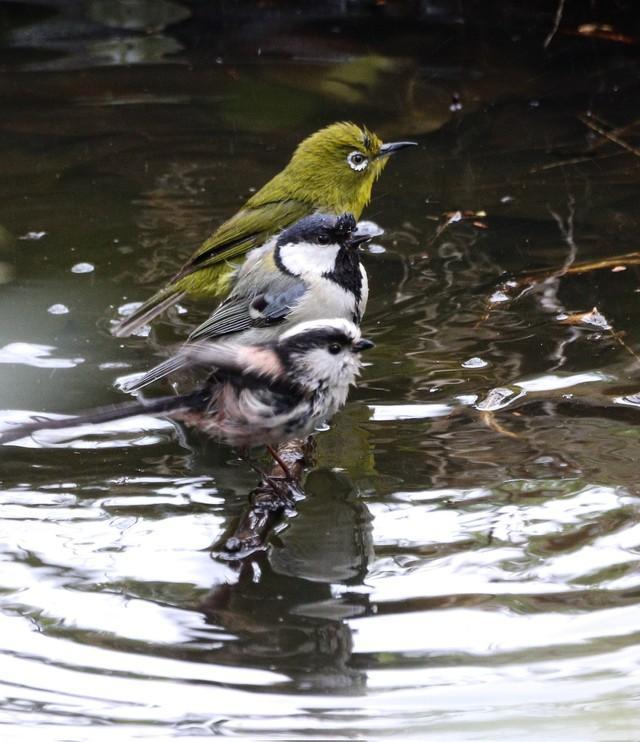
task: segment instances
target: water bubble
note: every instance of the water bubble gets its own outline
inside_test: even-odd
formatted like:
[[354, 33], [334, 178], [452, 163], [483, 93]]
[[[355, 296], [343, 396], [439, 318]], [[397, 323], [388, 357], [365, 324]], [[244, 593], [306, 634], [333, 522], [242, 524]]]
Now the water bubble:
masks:
[[71, 272], [78, 274], [88, 273], [92, 272], [96, 269], [93, 264], [86, 262], [81, 262], [76, 264], [71, 268]]
[[373, 238], [379, 237], [384, 234], [384, 230], [377, 223], [370, 220], [362, 220], [357, 222], [357, 229], [359, 234], [366, 234]]
[[50, 306], [47, 310], [48, 313], [54, 315], [61, 315], [68, 314], [70, 310], [66, 305], [59, 303]]
[[25, 234], [19, 237], [18, 239], [23, 240], [39, 240], [48, 234], [44, 231], [30, 231]]
[[130, 302], [120, 306], [118, 309], [118, 314], [123, 317], [127, 317], [131, 314], [141, 306], [142, 306], [142, 302]]
[[453, 93], [452, 97], [452, 101], [449, 107], [449, 111], [456, 112], [462, 110], [462, 104], [460, 96], [458, 93]]
[[113, 370], [124, 369], [129, 368], [129, 364], [125, 362], [105, 362], [98, 365], [99, 370]]
[[472, 369], [479, 368], [483, 368], [488, 366], [488, 362], [478, 357], [472, 357], [462, 363], [461, 366], [464, 368]]

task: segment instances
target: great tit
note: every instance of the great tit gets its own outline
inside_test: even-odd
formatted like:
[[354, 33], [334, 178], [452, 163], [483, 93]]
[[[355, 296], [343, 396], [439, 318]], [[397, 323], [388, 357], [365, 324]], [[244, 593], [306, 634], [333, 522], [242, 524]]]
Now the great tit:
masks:
[[268, 341], [277, 337], [297, 323], [324, 317], [342, 318], [359, 324], [365, 310], [368, 296], [368, 282], [366, 270], [360, 261], [359, 246], [379, 234], [380, 230], [359, 228], [352, 214], [337, 216], [314, 214], [300, 220], [249, 254], [238, 270], [230, 295], [207, 320], [192, 332], [185, 346], [174, 355], [136, 379], [125, 381], [120, 387], [131, 393], [176, 371], [188, 363], [190, 343], [232, 335], [234, 340], [248, 344]]

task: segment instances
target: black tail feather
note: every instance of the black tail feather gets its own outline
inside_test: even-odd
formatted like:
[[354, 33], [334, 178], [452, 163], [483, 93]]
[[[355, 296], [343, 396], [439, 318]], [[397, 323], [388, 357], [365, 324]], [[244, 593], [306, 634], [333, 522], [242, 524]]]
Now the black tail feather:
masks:
[[42, 418], [29, 423], [19, 424], [4, 431], [0, 432], [0, 445], [14, 441], [41, 430], [47, 430], [71, 428], [88, 424], [97, 424], [136, 416], [142, 414], [157, 414], [168, 413], [181, 409], [202, 409], [210, 397], [206, 390], [197, 391], [178, 396], [170, 396], [153, 399], [146, 401], [139, 401], [99, 408], [69, 418], [49, 420]]

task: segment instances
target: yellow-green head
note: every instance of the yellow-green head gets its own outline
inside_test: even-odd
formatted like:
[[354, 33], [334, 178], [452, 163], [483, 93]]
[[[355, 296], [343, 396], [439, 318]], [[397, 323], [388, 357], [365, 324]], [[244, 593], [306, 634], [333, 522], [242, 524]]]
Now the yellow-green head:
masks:
[[373, 185], [382, 172], [391, 154], [407, 146], [414, 146], [415, 142], [396, 142], [384, 144], [374, 133], [365, 128], [349, 122], [339, 122], [317, 131], [299, 144], [287, 166], [250, 200], [248, 206], [256, 198], [263, 202], [266, 198], [276, 200], [291, 199], [307, 203], [314, 208], [333, 213], [351, 212], [358, 219], [371, 198]]

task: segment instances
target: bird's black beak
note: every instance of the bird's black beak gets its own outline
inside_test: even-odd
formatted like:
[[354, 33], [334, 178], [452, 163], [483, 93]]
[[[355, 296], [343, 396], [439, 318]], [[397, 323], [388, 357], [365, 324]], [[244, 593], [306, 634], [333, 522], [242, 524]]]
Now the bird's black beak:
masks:
[[364, 226], [358, 225], [354, 231], [348, 236], [345, 242], [345, 245], [350, 248], [356, 248], [360, 245], [367, 242], [373, 238], [381, 236], [385, 231], [369, 222]]
[[378, 157], [382, 157], [390, 155], [402, 149], [413, 146], [418, 146], [417, 142], [409, 141], [401, 141], [399, 142], [392, 142], [383, 144], [380, 148], [379, 152]]
[[375, 344], [370, 340], [362, 337], [359, 341], [353, 344], [353, 350], [358, 353], [375, 347]]

